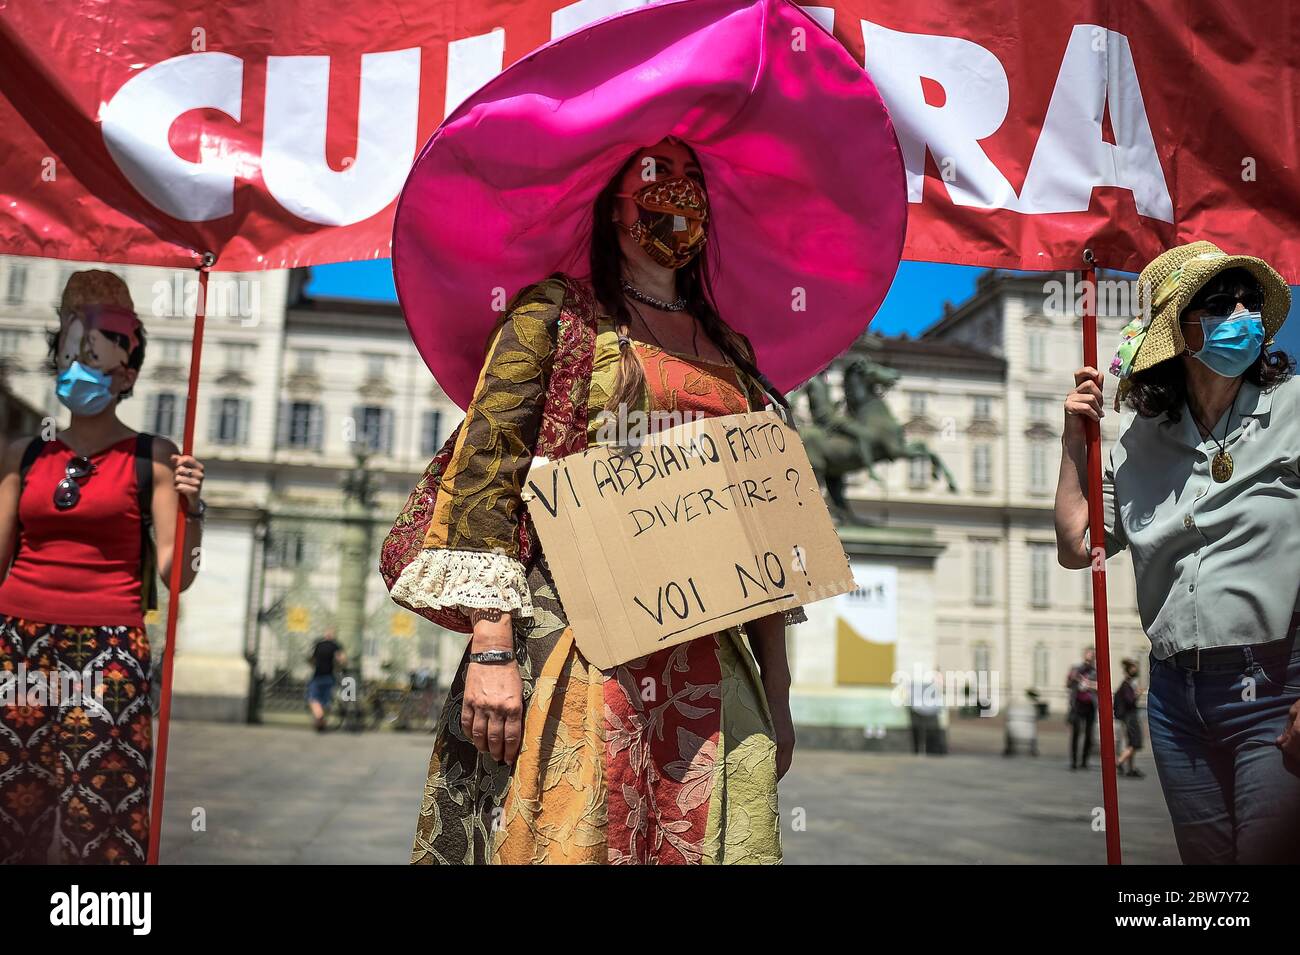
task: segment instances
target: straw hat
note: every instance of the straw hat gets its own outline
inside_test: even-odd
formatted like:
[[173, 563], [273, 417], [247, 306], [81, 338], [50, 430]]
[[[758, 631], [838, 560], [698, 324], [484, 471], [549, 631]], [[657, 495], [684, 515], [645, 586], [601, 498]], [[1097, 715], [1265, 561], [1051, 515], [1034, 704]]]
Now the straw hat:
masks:
[[1246, 255], [1230, 255], [1208, 241], [1197, 241], [1167, 250], [1146, 266], [1139, 275], [1137, 294], [1139, 316], [1124, 329], [1124, 338], [1111, 370], [1122, 378], [1116, 397], [1116, 408], [1131, 387], [1131, 375], [1182, 354], [1187, 348], [1178, 323], [1182, 312], [1202, 288], [1214, 277], [1227, 270], [1237, 268], [1245, 269], [1259, 282], [1264, 294], [1262, 314], [1266, 345], [1272, 344], [1274, 337], [1287, 317], [1291, 298], [1290, 289], [1281, 275], [1261, 259]]
[[60, 310], [64, 313], [91, 305], [112, 306], [134, 312], [135, 308], [128, 288], [124, 281], [114, 273], [104, 270], [91, 269], [77, 272], [70, 276], [63, 291]]
[[491, 303], [560, 270], [580, 279], [589, 273], [590, 222], [596, 196], [628, 156], [671, 135], [690, 145], [699, 158], [709, 198], [711, 279], [721, 316], [755, 346], [758, 367], [783, 391], [790, 391], [824, 368], [862, 334], [887, 293], [902, 255], [908, 208], [902, 155], [886, 107], [867, 73], [840, 42], [790, 0], [670, 0], [615, 14], [543, 46], [501, 72], [450, 113], [420, 153], [398, 200], [394, 221], [393, 265], [398, 296], [416, 347], [451, 400], [466, 408], [481, 370], [483, 346], [499, 317]]
[[65, 340], [70, 330], [75, 337], [67, 347], [61, 346], [56, 364], [62, 369], [79, 353], [86, 359], [81, 342], [86, 331], [112, 332], [123, 336], [127, 341], [124, 351], [129, 356], [138, 347], [143, 326], [137, 314], [127, 285], [118, 275], [105, 270], [90, 269], [77, 272], [70, 276], [64, 288], [58, 313], [60, 324], [60, 338]]

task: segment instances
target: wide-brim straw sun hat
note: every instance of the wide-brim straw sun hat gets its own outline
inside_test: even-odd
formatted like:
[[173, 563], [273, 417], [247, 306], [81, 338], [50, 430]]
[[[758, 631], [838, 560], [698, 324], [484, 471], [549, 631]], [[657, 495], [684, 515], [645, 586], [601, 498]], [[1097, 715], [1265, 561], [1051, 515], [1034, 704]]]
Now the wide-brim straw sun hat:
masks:
[[1270, 344], [1286, 319], [1291, 303], [1290, 289], [1283, 277], [1262, 259], [1248, 255], [1227, 253], [1209, 241], [1196, 241], [1164, 251], [1143, 269], [1138, 278], [1137, 299], [1139, 318], [1129, 325], [1133, 335], [1142, 335], [1122, 376], [1116, 399], [1117, 408], [1131, 386], [1132, 375], [1182, 354], [1187, 348], [1179, 325], [1182, 312], [1208, 282], [1222, 272], [1236, 268], [1245, 269], [1258, 281], [1263, 291], [1264, 301], [1261, 313], [1266, 345]]

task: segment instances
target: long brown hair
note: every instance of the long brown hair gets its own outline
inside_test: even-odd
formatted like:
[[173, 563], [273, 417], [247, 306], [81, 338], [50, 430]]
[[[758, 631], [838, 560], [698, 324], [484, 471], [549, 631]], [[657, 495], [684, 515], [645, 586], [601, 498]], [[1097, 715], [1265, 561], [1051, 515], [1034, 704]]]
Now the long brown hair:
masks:
[[[1187, 396], [1186, 370], [1182, 361], [1176, 356], [1133, 374], [1130, 387], [1124, 403], [1144, 417], [1154, 417], [1167, 412], [1170, 421], [1178, 422], [1181, 418], [1181, 411]], [[1264, 349], [1256, 360], [1242, 375], [1242, 379], [1268, 391], [1293, 375], [1296, 367], [1295, 360], [1281, 349]]]
[[[614, 207], [623, 177], [637, 158], [638, 151], [631, 154], [598, 195], [593, 206], [590, 253], [591, 282], [596, 299], [615, 323], [620, 335], [625, 338], [630, 332], [631, 316], [621, 287], [622, 269], [625, 258], [613, 219]], [[788, 408], [786, 398], [746, 356], [747, 349], [739, 335], [722, 320], [715, 305], [709, 274], [710, 255], [717, 252], [715, 220], [709, 220], [709, 242], [693, 259], [676, 271], [677, 292], [685, 301], [688, 312], [695, 317], [714, 344], [771, 395], [777, 403]], [[616, 412], [620, 405], [633, 406], [643, 393], [646, 384], [644, 370], [630, 345], [621, 342], [619, 365], [613, 388], [604, 410]], [[682, 143], [697, 161], [694, 151]]]

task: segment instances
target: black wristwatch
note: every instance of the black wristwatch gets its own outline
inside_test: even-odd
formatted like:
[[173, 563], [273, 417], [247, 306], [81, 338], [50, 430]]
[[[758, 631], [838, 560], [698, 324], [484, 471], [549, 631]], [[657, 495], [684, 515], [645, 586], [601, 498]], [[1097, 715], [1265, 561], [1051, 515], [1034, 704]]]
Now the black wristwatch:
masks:
[[192, 512], [188, 508], [188, 506], [183, 509], [187, 520], [196, 520], [201, 522], [204, 520], [207, 508], [206, 502], [200, 498], [198, 502], [197, 510]]

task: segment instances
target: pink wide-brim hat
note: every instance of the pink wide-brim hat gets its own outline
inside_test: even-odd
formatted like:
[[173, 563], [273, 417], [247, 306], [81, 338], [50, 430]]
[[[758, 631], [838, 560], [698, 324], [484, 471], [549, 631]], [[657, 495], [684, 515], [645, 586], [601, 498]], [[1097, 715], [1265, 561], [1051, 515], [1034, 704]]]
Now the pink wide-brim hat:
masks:
[[789, 0], [669, 0], [607, 17], [540, 47], [493, 78], [446, 117], [417, 157], [397, 203], [392, 258], [397, 291], [413, 340], [442, 389], [460, 408], [468, 408], [500, 307], [519, 290], [557, 271], [588, 277], [591, 216], [596, 196], [631, 154], [670, 135], [691, 145], [700, 159], [710, 205], [709, 267], [718, 310], [725, 322], [751, 338], [759, 367], [782, 391], [791, 391], [823, 369], [867, 328], [889, 288], [902, 254], [907, 212], [903, 159], [890, 118], [872, 80], [839, 42]]

